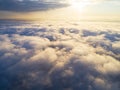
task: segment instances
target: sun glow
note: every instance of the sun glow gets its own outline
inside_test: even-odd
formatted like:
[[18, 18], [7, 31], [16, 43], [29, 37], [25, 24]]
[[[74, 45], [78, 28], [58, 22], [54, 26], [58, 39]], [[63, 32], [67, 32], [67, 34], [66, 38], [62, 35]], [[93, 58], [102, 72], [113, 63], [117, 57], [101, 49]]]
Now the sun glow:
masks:
[[71, 4], [71, 8], [72, 8], [77, 11], [79, 12], [83, 11], [85, 7], [89, 4], [91, 3], [87, 1], [79, 1], [73, 0], [69, 3]]

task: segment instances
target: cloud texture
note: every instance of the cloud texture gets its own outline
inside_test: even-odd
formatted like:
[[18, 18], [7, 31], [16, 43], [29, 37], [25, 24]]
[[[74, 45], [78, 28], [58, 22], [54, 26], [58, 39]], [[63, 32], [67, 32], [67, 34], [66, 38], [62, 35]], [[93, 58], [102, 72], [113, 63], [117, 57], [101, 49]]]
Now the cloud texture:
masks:
[[104, 2], [104, 1], [107, 2], [112, 2], [112, 4], [116, 4], [114, 3], [118, 4], [119, 2], [119, 0], [0, 0], [0, 10], [3, 11], [7, 11], [22, 12], [26, 12], [39, 11], [43, 11], [57, 8], [66, 7], [71, 5], [72, 3], [76, 2], [80, 2], [91, 3], [89, 4]]
[[47, 22], [42, 23], [38, 23], [18, 22], [14, 21], [10, 23], [8, 22], [1, 22], [0, 25], [0, 89], [3, 90], [119, 90], [120, 88], [120, 32], [119, 30], [120, 28], [118, 23], [88, 23], [84, 24], [80, 23], [60, 23], [56, 24]]
[[55, 0], [0, 0], [0, 10], [7, 11], [23, 12], [38, 11], [42, 11], [51, 9], [63, 7], [67, 6], [68, 5], [60, 1], [64, 1], [62, 0], [57, 1]]

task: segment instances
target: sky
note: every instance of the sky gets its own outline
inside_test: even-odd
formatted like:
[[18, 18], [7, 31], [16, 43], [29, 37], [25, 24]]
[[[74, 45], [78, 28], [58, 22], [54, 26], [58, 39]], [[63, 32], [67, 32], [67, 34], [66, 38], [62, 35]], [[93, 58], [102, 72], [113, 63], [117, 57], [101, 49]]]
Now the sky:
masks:
[[83, 19], [88, 20], [90, 19], [94, 20], [98, 19], [105, 20], [120, 20], [119, 15], [120, 17], [120, 11], [119, 13], [120, 7], [120, 0], [0, 0], [0, 19], [19, 19], [41, 20], [47, 20], [49, 19], [59, 20], [63, 19], [61, 20], [76, 20]]
[[[0, 86], [0, 90], [120, 90], [120, 22], [120, 11], [120, 0], [0, 0]], [[97, 21], [88, 21], [82, 22], [82, 20], [99, 20]], [[15, 19], [13, 20], [1, 20], [2, 19]], [[108, 20], [114, 21], [116, 22], [108, 22]], [[34, 19], [36, 21], [30, 21]], [[101, 22], [98, 21], [101, 20]]]

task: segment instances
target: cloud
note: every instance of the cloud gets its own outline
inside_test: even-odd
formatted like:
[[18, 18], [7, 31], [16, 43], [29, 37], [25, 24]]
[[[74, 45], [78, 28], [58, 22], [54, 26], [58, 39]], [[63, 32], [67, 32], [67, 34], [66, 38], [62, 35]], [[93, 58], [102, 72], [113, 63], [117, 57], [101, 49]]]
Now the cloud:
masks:
[[0, 10], [7, 11], [23, 12], [24, 12], [28, 11], [26, 12], [35, 11], [41, 11], [57, 8], [64, 7], [68, 6], [66, 5], [68, 4], [61, 2], [62, 0], [57, 1], [53, 0], [0, 0]]
[[[82, 23], [78, 23], [77, 26], [72, 24], [64, 23], [59, 23], [59, 28], [58, 25], [52, 25], [48, 22], [43, 23], [39, 25], [34, 23], [26, 23], [14, 21], [9, 24], [6, 22], [0, 25], [0, 82], [0, 89], [5, 90], [19, 90], [23, 89], [28, 90], [34, 90], [32, 89], [39, 90], [119, 90], [120, 80], [120, 53], [119, 42], [120, 38], [119, 35], [120, 31], [119, 30], [119, 25], [110, 23], [104, 24], [104, 23], [96, 25], [85, 24], [86, 26], [82, 25]], [[106, 28], [108, 25], [111, 29]]]
[[98, 3], [106, 1], [106, 2], [110, 2], [114, 3], [115, 2], [119, 2], [119, 0], [0, 0], [0, 10], [3, 11], [7, 11], [22, 12], [27, 12], [38, 11], [42, 11], [58, 8], [70, 6], [73, 2], [79, 2], [83, 1], [81, 2], [87, 2], [88, 4], [88, 2], [92, 4], [94, 3]]

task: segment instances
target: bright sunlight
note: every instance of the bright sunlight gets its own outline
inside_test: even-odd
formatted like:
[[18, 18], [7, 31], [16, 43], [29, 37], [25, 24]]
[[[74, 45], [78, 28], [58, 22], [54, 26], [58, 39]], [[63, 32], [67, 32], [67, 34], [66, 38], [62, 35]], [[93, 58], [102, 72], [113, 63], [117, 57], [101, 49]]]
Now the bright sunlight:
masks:
[[71, 7], [71, 8], [78, 12], [82, 12], [86, 6], [90, 4], [90, 2], [88, 1], [82, 1], [72, 0], [70, 1]]

